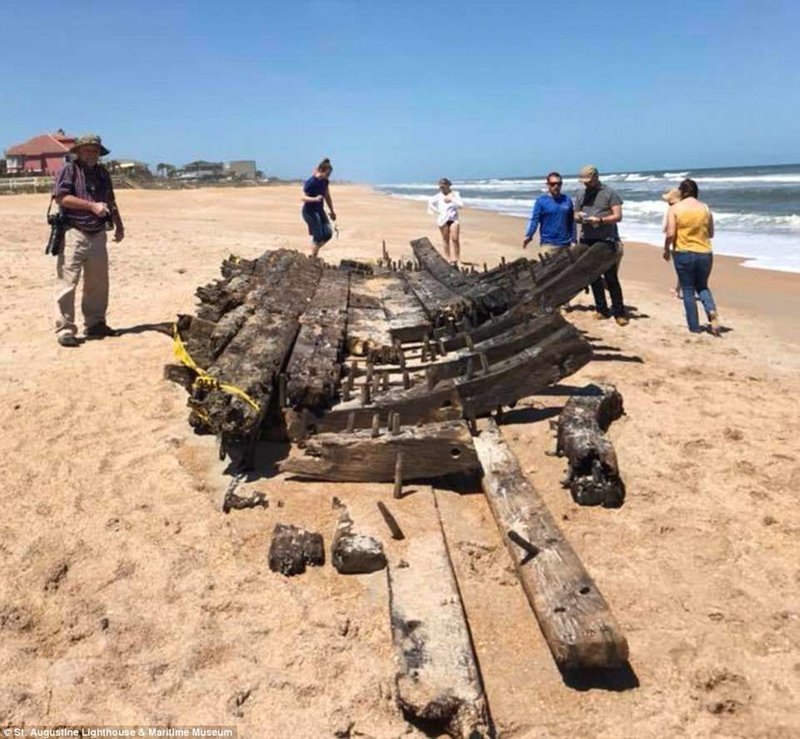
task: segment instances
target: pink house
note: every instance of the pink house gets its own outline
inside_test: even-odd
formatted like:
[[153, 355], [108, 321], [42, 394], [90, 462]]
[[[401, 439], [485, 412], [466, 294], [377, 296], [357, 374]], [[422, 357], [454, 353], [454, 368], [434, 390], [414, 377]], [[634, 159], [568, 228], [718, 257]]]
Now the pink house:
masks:
[[64, 163], [66, 154], [75, 141], [75, 137], [68, 136], [60, 129], [54, 133], [39, 135], [22, 144], [13, 146], [5, 152], [7, 172], [11, 174], [55, 174]]

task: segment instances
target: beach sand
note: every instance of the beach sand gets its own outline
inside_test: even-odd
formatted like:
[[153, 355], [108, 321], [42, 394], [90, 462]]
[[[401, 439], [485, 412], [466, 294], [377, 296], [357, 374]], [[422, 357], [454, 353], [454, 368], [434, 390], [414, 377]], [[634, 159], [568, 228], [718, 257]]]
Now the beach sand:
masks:
[[[221, 260], [232, 253], [248, 258], [277, 247], [308, 249], [297, 186], [232, 190], [122, 191], [117, 195], [129, 234], [121, 245], [112, 245], [112, 296], [108, 322], [124, 334], [69, 350], [57, 346], [52, 327], [54, 260], [46, 256], [45, 196], [0, 197], [0, 384], [0, 502], [0, 725], [230, 725], [247, 738], [420, 735], [404, 723], [395, 705], [385, 573], [340, 577], [329, 564], [289, 580], [268, 571], [265, 556], [277, 520], [318, 529], [329, 543], [335, 520], [331, 496], [345, 500], [361, 528], [386, 535], [373, 504], [386, 499], [401, 524], [431, 496], [413, 494], [394, 502], [388, 485], [307, 484], [274, 477], [248, 484], [268, 495], [270, 507], [221, 514], [220, 505], [228, 481], [211, 438], [195, 436], [187, 424], [186, 393], [162, 379], [162, 365], [171, 361], [171, 341], [150, 326], [194, 309], [194, 289], [216, 277]], [[632, 672], [608, 682], [566, 680], [555, 667], [482, 496], [436, 491], [494, 721], [501, 737], [690, 736], [785, 737], [800, 735], [800, 352], [795, 318], [800, 314], [800, 276], [741, 268], [735, 259], [716, 258], [711, 283], [726, 331], [722, 338], [687, 333], [681, 302], [668, 295], [675, 275], [654, 247], [627, 244], [620, 276], [633, 319], [627, 327], [592, 319], [589, 295], [580, 296], [566, 317], [588, 333], [596, 359], [562, 383], [563, 393], [529, 397], [506, 415], [502, 431], [611, 606], [629, 640]], [[578, 507], [559, 484], [566, 462], [549, 455], [555, 444], [548, 424], [572, 389], [594, 381], [613, 382], [623, 393], [627, 414], [609, 429], [627, 488], [626, 504], [618, 510]], [[423, 205], [333, 183], [340, 234], [320, 255], [332, 263], [343, 257], [377, 258], [383, 239], [394, 258], [410, 254], [409, 239], [439, 236]], [[463, 259], [481, 265], [520, 256], [524, 220], [466, 209], [463, 213]]]

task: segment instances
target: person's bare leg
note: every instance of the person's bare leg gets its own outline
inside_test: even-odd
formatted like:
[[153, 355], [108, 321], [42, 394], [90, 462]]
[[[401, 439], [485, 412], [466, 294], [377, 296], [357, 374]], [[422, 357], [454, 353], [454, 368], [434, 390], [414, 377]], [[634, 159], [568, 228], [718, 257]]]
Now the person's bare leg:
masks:
[[450, 236], [453, 249], [454, 263], [458, 263], [460, 260], [460, 225], [457, 221], [451, 224], [450, 231]]
[[311, 256], [315, 258], [318, 254], [323, 244], [321, 243], [314, 242], [312, 247]]
[[443, 242], [445, 257], [450, 262], [450, 223], [440, 226], [440, 230]]

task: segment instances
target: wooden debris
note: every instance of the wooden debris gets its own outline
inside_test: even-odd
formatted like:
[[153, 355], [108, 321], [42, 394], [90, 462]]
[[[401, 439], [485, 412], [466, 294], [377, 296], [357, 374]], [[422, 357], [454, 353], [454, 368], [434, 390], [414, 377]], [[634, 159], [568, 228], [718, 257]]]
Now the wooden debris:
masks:
[[247, 440], [256, 434], [269, 406], [277, 376], [281, 371], [292, 347], [299, 328], [298, 319], [315, 290], [321, 274], [321, 264], [295, 252], [280, 250], [269, 254], [262, 281], [246, 298], [252, 312], [243, 326], [207, 371], [212, 382], [194, 385], [189, 401], [193, 423], [232, 440]]
[[[516, 457], [507, 445], [495, 423], [490, 419], [474, 442], [483, 470], [483, 488], [517, 570], [518, 575], [556, 662], [562, 669], [611, 668], [623, 665], [628, 660], [628, 644], [607, 603], [575, 552], [563, 536], [541, 498], [522, 473]], [[527, 546], [516, 544], [521, 538]]]
[[324, 553], [322, 534], [309, 532], [291, 525], [276, 523], [269, 552], [268, 562], [270, 570], [281, 573], [286, 576], [291, 576], [305, 572], [307, 566], [320, 566], [324, 564]]
[[381, 514], [391, 533], [393, 539], [398, 540], [403, 540], [405, 537], [395, 518], [383, 502], [379, 501], [377, 503], [378, 510]]
[[415, 537], [397, 545], [398, 551], [390, 556], [388, 572], [391, 626], [396, 662], [396, 701], [409, 719], [422, 721], [451, 736], [464, 739], [489, 735], [488, 711], [458, 589], [432, 494], [419, 492], [431, 499], [431, 503], [414, 523]]
[[336, 481], [357, 481], [390, 482], [394, 480], [398, 453], [403, 452], [403, 466], [402, 477], [404, 481], [430, 478], [457, 472], [465, 473], [477, 470], [478, 464], [469, 432], [462, 422], [452, 421], [419, 428], [404, 426], [397, 435], [385, 434], [373, 439], [371, 430], [357, 430], [350, 433], [320, 433], [305, 439], [303, 448], [279, 463], [279, 469], [305, 478]]
[[340, 517], [332, 538], [331, 549], [331, 561], [336, 570], [341, 574], [364, 574], [374, 572], [385, 568], [387, 563], [382, 544], [375, 538], [353, 532], [354, 524], [346, 508], [340, 512]]
[[329, 408], [338, 393], [344, 355], [349, 285], [349, 274], [335, 270], [328, 270], [323, 272], [315, 293], [305, 311], [300, 318], [300, 329], [286, 368], [287, 381], [287, 402], [294, 407], [303, 407], [315, 410]]
[[605, 433], [611, 422], [624, 414], [622, 396], [613, 385], [590, 385], [583, 394], [572, 396], [565, 406], [558, 420], [556, 454], [568, 458], [568, 471], [563, 485], [570, 488], [573, 499], [581, 505], [602, 505], [606, 507], [620, 507], [624, 501], [625, 487], [620, 477], [616, 453]]

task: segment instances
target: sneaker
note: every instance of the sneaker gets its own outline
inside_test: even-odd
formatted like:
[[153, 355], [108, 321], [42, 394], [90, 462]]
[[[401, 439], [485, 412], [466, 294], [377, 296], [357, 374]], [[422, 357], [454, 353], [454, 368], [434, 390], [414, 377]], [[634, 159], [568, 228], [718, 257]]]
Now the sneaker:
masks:
[[86, 338], [101, 338], [113, 336], [117, 336], [116, 331], [111, 328], [103, 321], [102, 321], [86, 329], [84, 333]]
[[70, 333], [61, 333], [57, 338], [59, 345], [63, 347], [79, 347], [79, 342], [77, 338], [74, 334]]
[[615, 317], [615, 319], [616, 323], [620, 326], [625, 326], [629, 324], [629, 320], [627, 317], [623, 316], [619, 316]]
[[599, 311], [595, 311], [594, 315], [593, 313], [593, 318], [596, 320], [607, 320], [611, 316], [607, 314]]

